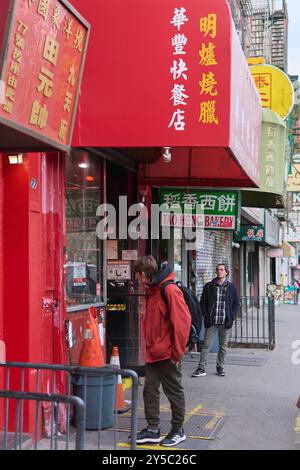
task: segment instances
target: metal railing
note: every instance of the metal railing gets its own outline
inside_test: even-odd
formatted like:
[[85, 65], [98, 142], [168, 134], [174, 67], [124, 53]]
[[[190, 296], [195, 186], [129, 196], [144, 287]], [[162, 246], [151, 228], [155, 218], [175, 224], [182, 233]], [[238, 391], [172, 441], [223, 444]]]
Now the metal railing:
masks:
[[[131, 378], [132, 382], [131, 391], [131, 405], [130, 410], [126, 416], [130, 416], [130, 446], [132, 450], [136, 449], [136, 444], [138, 409], [138, 376], [134, 371], [121, 369], [113, 366], [106, 366], [101, 368], [13, 362], [0, 363], [0, 449], [22, 449], [25, 438], [32, 439], [34, 449], [48, 449], [52, 450], [61, 449], [117, 449], [118, 439], [118, 376]], [[80, 386], [76, 389], [74, 377], [80, 378]], [[96, 389], [90, 382], [96, 380]], [[89, 422], [92, 416], [93, 422], [91, 428]]]
[[266, 348], [273, 350], [275, 346], [275, 305], [274, 298], [270, 296], [271, 297], [242, 297], [240, 310], [236, 320], [232, 328], [229, 340], [229, 347], [249, 347]]

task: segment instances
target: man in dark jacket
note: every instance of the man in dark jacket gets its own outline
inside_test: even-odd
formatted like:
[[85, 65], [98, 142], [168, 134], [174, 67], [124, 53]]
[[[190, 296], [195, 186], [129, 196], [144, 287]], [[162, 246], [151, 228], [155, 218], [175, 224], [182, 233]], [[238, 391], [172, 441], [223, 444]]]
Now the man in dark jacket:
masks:
[[204, 320], [205, 330], [204, 344], [201, 348], [200, 360], [198, 367], [191, 377], [198, 377], [206, 375], [206, 367], [209, 350], [210, 350], [215, 334], [218, 333], [219, 341], [219, 350], [216, 363], [217, 375], [221, 376], [225, 376], [224, 365], [230, 330], [239, 310], [240, 303], [236, 288], [228, 279], [229, 272], [225, 264], [218, 264], [216, 268], [217, 277], [210, 282], [206, 283], [204, 287], [200, 303]]
[[[174, 446], [186, 439], [183, 429], [185, 410], [185, 404], [184, 391], [182, 385], [181, 360], [185, 352], [191, 325], [191, 316], [181, 291], [174, 283], [168, 284], [165, 289], [167, 304], [161, 296], [161, 285], [168, 281], [174, 281], [175, 275], [167, 264], [163, 264], [160, 270], [153, 256], [145, 256], [137, 260], [134, 265], [134, 270], [141, 287], [146, 289], [146, 313], [143, 319], [143, 325], [146, 347], [146, 357], [145, 380], [143, 395], [144, 400], [145, 416], [148, 426], [137, 434], [137, 444], [150, 443], [159, 443], [164, 446]], [[160, 383], [170, 403], [172, 416], [171, 423], [171, 432], [161, 441], [159, 424], [160, 392]]]

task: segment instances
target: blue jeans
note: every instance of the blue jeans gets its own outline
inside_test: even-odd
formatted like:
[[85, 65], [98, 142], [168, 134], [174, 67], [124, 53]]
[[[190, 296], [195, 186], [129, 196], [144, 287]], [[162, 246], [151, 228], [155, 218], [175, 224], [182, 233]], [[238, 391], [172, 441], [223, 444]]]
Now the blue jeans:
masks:
[[215, 334], [218, 333], [219, 341], [219, 349], [216, 361], [217, 368], [223, 368], [225, 363], [226, 349], [228, 345], [228, 341], [230, 334], [230, 329], [226, 329], [224, 325], [213, 325], [205, 330], [204, 343], [201, 349], [200, 359], [199, 364], [199, 368], [205, 371], [207, 362], [208, 354], [212, 345]]

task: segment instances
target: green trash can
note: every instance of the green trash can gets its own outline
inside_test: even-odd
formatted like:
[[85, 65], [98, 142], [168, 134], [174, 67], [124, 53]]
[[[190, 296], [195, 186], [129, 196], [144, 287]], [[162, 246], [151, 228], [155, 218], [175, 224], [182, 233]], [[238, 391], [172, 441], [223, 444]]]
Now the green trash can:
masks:
[[[86, 401], [84, 398], [84, 394], [85, 388], [84, 384], [85, 378], [83, 373], [76, 373], [72, 375], [71, 381], [73, 385], [74, 395], [82, 399], [86, 404], [86, 430], [93, 430], [106, 429], [114, 426], [114, 414], [115, 400], [116, 382], [117, 376], [113, 375], [96, 375], [88, 374], [86, 377]], [[76, 426], [76, 415], [74, 419]]]

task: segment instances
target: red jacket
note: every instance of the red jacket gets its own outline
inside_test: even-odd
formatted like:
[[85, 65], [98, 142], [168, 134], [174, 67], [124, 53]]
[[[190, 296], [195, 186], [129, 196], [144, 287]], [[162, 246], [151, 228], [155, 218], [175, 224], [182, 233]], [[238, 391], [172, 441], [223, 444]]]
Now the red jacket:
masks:
[[166, 360], [171, 358], [174, 362], [178, 362], [182, 357], [186, 349], [186, 345], [189, 337], [191, 322], [191, 316], [181, 291], [176, 285], [171, 284], [164, 288], [168, 303], [163, 300], [160, 293], [160, 288], [161, 284], [169, 280], [175, 280], [175, 275], [166, 264], [157, 275], [149, 288], [147, 293], [146, 314], [144, 320], [144, 332], [146, 344], [146, 363], [151, 363]]

